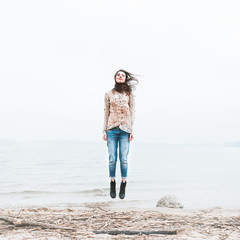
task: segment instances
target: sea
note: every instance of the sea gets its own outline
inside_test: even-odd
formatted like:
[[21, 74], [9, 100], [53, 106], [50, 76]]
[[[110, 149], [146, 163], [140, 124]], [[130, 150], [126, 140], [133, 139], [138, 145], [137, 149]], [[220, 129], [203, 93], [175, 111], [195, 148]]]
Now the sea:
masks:
[[[240, 147], [217, 144], [171, 144], [131, 142], [128, 160], [128, 174], [125, 200], [119, 199], [118, 195], [114, 200], [109, 196], [109, 188], [110, 184], [108, 168], [108, 154], [106, 142], [96, 142], [41, 140], [18, 141], [0, 140], [0, 208], [36, 207], [58, 207], [79, 208], [93, 205], [108, 206], [115, 208], [136, 207], [143, 208], [154, 207], [161, 198], [168, 195], [175, 196], [186, 209], [202, 209], [218, 207], [230, 209], [240, 208]], [[118, 159], [116, 180], [118, 194], [121, 181], [120, 164]]]

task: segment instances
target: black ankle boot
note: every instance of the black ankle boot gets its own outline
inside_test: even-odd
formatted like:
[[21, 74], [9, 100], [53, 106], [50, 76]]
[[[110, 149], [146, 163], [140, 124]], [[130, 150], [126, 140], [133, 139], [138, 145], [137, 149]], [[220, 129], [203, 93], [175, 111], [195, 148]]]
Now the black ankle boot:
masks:
[[115, 180], [113, 181], [111, 181], [110, 184], [110, 196], [113, 198], [117, 197], [116, 196], [116, 184]]
[[120, 186], [120, 190], [119, 195], [120, 199], [124, 199], [125, 195], [125, 190], [127, 182], [126, 181], [124, 182], [122, 181]]

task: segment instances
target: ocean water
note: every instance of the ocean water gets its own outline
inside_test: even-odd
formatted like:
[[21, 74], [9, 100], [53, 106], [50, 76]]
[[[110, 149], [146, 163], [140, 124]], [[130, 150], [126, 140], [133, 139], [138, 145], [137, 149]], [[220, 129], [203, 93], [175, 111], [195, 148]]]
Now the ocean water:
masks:
[[[240, 208], [240, 147], [232, 147], [221, 145], [195, 145], [138, 143], [134, 142], [130, 143], [129, 163], [126, 196], [124, 200], [117, 198], [112, 200], [109, 195], [108, 156], [106, 142], [56, 141], [0, 141], [0, 207], [7, 207], [83, 207], [90, 203], [106, 204], [113, 207], [155, 207], [158, 200], [162, 197], [168, 195], [175, 195], [182, 203], [185, 209], [194, 209], [215, 207], [232, 208]], [[117, 194], [120, 186], [120, 165], [117, 161]]]

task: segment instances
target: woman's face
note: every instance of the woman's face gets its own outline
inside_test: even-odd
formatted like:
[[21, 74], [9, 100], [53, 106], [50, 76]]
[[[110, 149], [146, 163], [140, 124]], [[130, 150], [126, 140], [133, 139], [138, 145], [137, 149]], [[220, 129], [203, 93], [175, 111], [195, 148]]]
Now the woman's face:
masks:
[[116, 82], [119, 83], [124, 83], [126, 79], [126, 76], [124, 72], [120, 71], [118, 73], [117, 71], [116, 78]]

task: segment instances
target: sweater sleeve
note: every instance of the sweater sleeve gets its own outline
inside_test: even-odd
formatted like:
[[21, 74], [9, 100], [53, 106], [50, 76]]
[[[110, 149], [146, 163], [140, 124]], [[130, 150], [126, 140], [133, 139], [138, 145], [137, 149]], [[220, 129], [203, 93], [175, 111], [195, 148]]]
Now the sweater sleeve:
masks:
[[110, 101], [108, 93], [105, 93], [104, 102], [104, 120], [103, 133], [106, 133], [107, 129], [108, 117], [109, 117], [110, 109]]
[[131, 92], [129, 100], [129, 107], [131, 115], [131, 126], [133, 130], [133, 126], [135, 119], [135, 97]]

